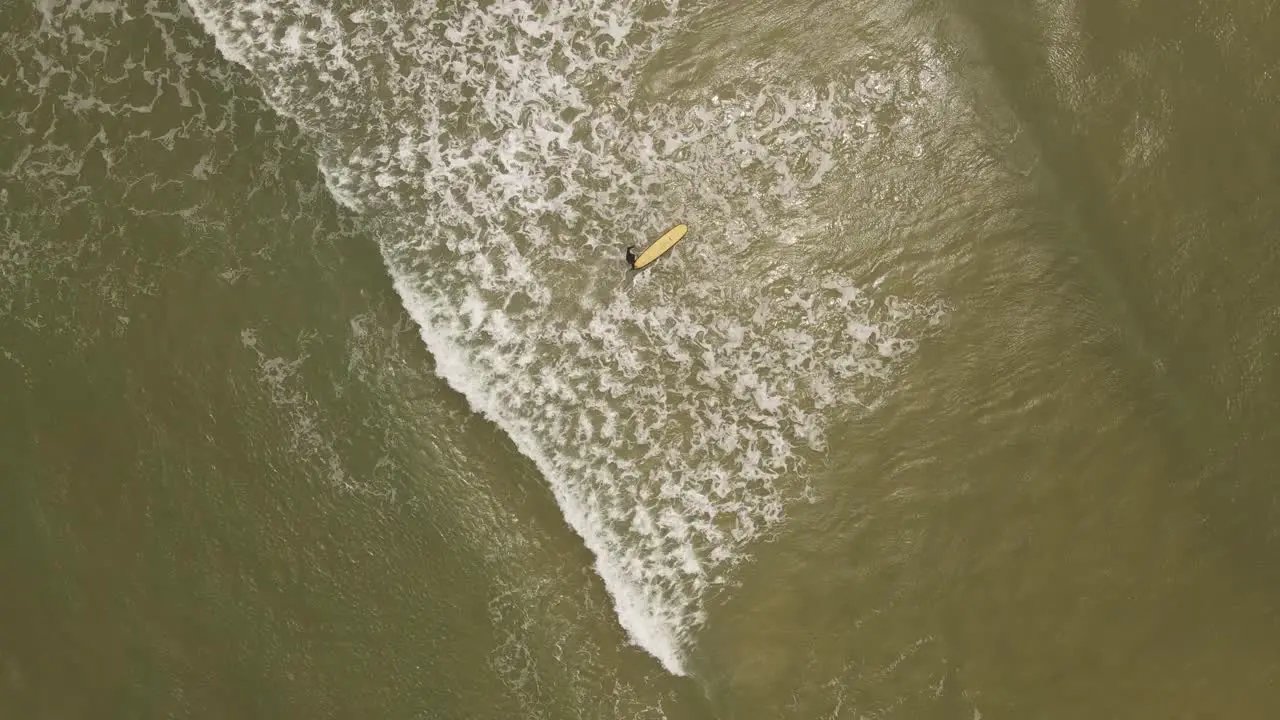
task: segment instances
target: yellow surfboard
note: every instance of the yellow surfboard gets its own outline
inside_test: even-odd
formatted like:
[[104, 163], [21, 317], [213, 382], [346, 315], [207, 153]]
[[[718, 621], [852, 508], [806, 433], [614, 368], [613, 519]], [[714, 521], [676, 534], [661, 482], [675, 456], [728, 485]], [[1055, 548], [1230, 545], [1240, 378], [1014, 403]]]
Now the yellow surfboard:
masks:
[[648, 247], [638, 256], [633, 264], [633, 269], [641, 269], [654, 261], [671, 249], [674, 245], [684, 237], [688, 229], [686, 225], [682, 223], [675, 226], [670, 229]]

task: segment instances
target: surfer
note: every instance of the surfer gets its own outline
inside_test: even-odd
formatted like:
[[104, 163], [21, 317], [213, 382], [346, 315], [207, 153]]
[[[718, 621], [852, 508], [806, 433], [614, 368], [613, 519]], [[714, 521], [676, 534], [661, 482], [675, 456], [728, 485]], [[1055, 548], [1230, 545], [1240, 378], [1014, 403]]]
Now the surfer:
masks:
[[634, 251], [634, 245], [630, 245], [626, 250], [626, 260], [629, 265], [634, 267], [635, 262], [637, 257]]

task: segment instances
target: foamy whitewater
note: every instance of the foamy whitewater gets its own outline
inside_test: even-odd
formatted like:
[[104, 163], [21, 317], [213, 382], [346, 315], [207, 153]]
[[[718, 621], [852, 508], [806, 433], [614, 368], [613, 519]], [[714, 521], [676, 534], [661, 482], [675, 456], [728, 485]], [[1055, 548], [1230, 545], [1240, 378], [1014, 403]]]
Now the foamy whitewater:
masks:
[[[941, 314], [935, 305], [879, 295], [809, 258], [820, 247], [840, 249], [845, 239], [807, 220], [815, 203], [839, 203], [861, 155], [911, 131], [913, 108], [925, 103], [938, 81], [933, 58], [891, 72], [863, 70], [820, 87], [760, 85], [731, 99], [706, 94], [674, 99], [670, 108], [635, 102], [633, 86], [644, 65], [695, 14], [672, 1], [556, 0], [477, 3], [258, 1], [190, 0], [224, 55], [250, 70], [273, 105], [314, 137], [329, 189], [377, 234], [393, 282], [446, 380], [507, 434], [544, 474], [566, 518], [588, 547], [628, 634], [676, 675], [710, 593], [794, 499], [811, 498], [803, 459], [822, 450], [831, 419], [876, 405], [918, 338]], [[678, 221], [689, 223], [690, 237], [650, 270], [632, 276], [622, 262], [623, 247], [644, 244]]]

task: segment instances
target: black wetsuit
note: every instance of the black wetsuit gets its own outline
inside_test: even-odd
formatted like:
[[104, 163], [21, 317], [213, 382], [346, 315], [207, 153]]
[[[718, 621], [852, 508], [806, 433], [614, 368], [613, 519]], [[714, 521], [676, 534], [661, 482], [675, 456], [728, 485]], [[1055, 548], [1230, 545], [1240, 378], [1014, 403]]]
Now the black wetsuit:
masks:
[[630, 246], [626, 249], [626, 259], [628, 264], [634, 266], [637, 257], [634, 251], [634, 245]]

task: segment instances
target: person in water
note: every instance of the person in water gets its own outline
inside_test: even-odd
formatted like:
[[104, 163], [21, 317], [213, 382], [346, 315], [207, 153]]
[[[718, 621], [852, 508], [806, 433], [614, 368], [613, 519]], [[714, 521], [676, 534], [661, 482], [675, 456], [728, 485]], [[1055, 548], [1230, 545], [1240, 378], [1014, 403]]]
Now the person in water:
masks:
[[634, 266], [637, 256], [634, 251], [634, 245], [630, 245], [626, 250], [626, 260], [629, 265]]

